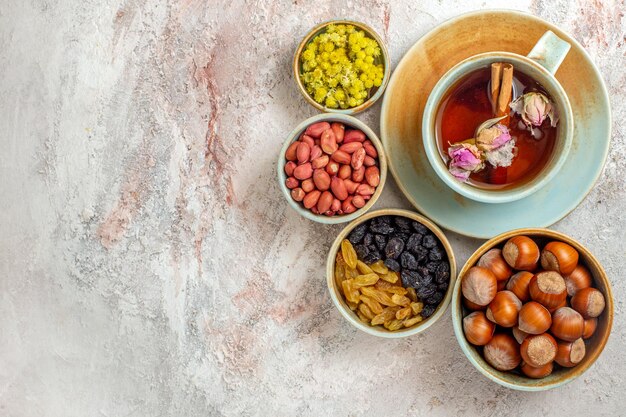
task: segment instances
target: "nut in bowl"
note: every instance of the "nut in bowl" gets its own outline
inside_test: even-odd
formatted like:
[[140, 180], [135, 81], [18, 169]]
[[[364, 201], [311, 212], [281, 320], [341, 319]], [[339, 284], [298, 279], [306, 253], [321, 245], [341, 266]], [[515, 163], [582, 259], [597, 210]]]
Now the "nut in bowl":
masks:
[[568, 383], [584, 373], [600, 355], [609, 337], [613, 318], [613, 299], [610, 284], [604, 270], [592, 254], [582, 245], [564, 234], [546, 229], [518, 229], [497, 236], [487, 242], [472, 255], [460, 272], [452, 296], [452, 315], [455, 334], [463, 351], [473, 365], [488, 378], [504, 386], [517, 390], [536, 391], [551, 389]]
[[356, 114], [368, 108], [381, 97], [390, 77], [389, 55], [382, 40], [374, 30], [365, 24], [348, 20], [336, 20], [323, 23], [315, 27], [304, 37], [295, 54], [293, 64], [294, 77], [302, 94], [311, 105], [322, 111], [347, 114]]
[[387, 176], [387, 165], [383, 148], [375, 133], [359, 120], [347, 115], [322, 114], [305, 120], [291, 132], [280, 153], [277, 167], [280, 186], [290, 205], [304, 217], [321, 223], [334, 224], [350, 221], [369, 210], [381, 194]]
[[427, 219], [413, 212], [395, 209], [383, 209], [365, 215], [351, 223], [338, 235], [329, 252], [327, 263], [327, 283], [332, 300], [343, 317], [354, 326], [371, 335], [389, 338], [405, 337], [424, 331], [443, 315], [451, 297], [456, 275], [456, 265], [451, 246], [442, 231]]

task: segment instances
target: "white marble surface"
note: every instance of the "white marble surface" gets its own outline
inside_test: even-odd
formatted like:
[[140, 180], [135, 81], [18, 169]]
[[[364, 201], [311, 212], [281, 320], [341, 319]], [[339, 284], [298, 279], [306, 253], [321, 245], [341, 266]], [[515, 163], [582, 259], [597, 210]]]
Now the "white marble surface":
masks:
[[[532, 12], [564, 28], [583, 44], [602, 71], [610, 92], [614, 119], [612, 146], [604, 173], [583, 204], [554, 227], [586, 243], [604, 265], [614, 284], [617, 317], [605, 353], [584, 376], [560, 390], [531, 394], [507, 390], [483, 378], [464, 357], [454, 338], [449, 313], [424, 334], [403, 340], [379, 340], [353, 330], [333, 308], [325, 287], [323, 265], [328, 247], [341, 226], [324, 227], [300, 218], [284, 201], [275, 181], [274, 162], [286, 132], [314, 111], [299, 95], [290, 72], [291, 56], [301, 36], [317, 22], [340, 16], [359, 18], [377, 28], [387, 40], [394, 64], [422, 34], [446, 19], [466, 11], [511, 5], [503, 1], [304, 1], [124, 0], [120, 1], [0, 0], [0, 383], [0, 416], [141, 416], [498, 415], [509, 414], [616, 415], [626, 411], [624, 297], [625, 246], [626, 91], [624, 1], [548, 0], [514, 2], [516, 8]], [[391, 178], [376, 207], [409, 207]], [[450, 234], [460, 265], [481, 242]], [[378, 131], [379, 105], [359, 117]]]

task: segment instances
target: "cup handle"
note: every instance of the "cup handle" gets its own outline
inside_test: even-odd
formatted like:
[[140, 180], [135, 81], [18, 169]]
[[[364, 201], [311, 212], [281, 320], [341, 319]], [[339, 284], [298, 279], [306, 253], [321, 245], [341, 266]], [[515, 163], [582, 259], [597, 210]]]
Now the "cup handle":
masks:
[[554, 75], [570, 50], [571, 45], [557, 36], [552, 31], [548, 30], [542, 36], [527, 56], [548, 70], [550, 73]]

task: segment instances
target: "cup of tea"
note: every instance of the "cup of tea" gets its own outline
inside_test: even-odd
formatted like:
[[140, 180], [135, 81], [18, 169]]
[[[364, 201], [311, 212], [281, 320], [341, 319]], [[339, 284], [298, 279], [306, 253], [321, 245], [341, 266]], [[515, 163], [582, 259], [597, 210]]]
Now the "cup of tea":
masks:
[[487, 52], [467, 58], [450, 69], [437, 83], [430, 94], [423, 112], [422, 133], [425, 151], [431, 165], [439, 177], [454, 191], [470, 199], [486, 203], [506, 203], [526, 197], [543, 187], [556, 175], [566, 160], [573, 138], [574, 121], [571, 106], [565, 91], [554, 75], [570, 50], [570, 45], [550, 31], [546, 31], [527, 56], [506, 52]]

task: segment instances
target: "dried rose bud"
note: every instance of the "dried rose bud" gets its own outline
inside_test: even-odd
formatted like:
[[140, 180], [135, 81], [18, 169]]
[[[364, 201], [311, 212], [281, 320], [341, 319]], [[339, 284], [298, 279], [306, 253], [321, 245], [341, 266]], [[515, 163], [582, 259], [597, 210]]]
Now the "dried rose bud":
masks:
[[466, 181], [469, 177], [470, 173], [478, 171], [484, 167], [480, 152], [475, 145], [467, 143], [458, 143], [449, 147], [448, 154], [451, 159], [449, 166], [449, 172], [456, 178], [461, 181]]
[[483, 129], [479, 131], [476, 140], [476, 144], [479, 150], [486, 152], [494, 150], [502, 146], [513, 139], [512, 138], [507, 127], [501, 124], [497, 124], [491, 127]]
[[511, 165], [512, 161], [516, 154], [515, 139], [512, 138], [507, 127], [501, 124], [496, 124], [494, 126], [480, 130], [477, 135], [476, 142], [478, 149], [483, 152], [485, 158], [489, 163], [495, 167], [507, 167]]
[[544, 94], [535, 92], [530, 92], [519, 97], [510, 104], [510, 108], [515, 112], [520, 115], [523, 121], [529, 126], [541, 126], [546, 117], [550, 118], [551, 127], [555, 127], [558, 121], [553, 104], [550, 101]]

